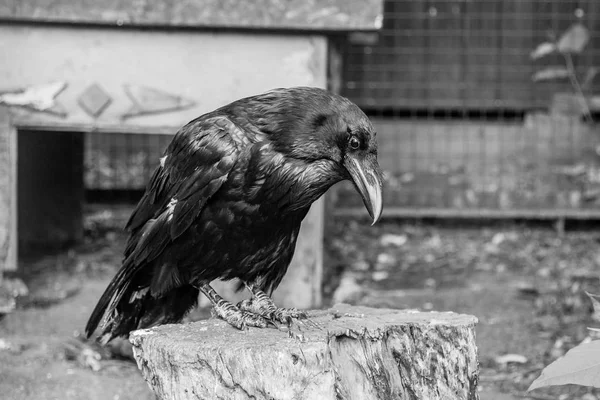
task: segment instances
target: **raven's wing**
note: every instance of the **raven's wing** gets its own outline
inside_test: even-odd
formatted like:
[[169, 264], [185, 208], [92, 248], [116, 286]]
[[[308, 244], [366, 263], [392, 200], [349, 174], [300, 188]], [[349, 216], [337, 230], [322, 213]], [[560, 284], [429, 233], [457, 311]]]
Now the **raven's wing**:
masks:
[[[248, 134], [223, 115], [207, 118], [201, 117], [187, 124], [176, 134], [161, 160], [161, 164], [154, 173], [143, 196], [129, 220], [126, 226], [131, 232], [125, 251], [125, 258], [122, 266], [108, 286], [95, 308], [85, 329], [88, 336], [94, 331], [108, 307], [108, 315], [113, 315], [115, 309], [121, 300], [129, 303], [129, 298], [124, 298], [125, 294], [137, 289], [130, 286], [136, 275], [162, 252], [169, 243], [183, 233], [202, 211], [206, 204], [227, 179], [237, 160], [243, 146], [250, 142]], [[164, 281], [159, 289], [172, 285]], [[158, 271], [147, 271], [150, 275]]]
[[125, 253], [126, 258], [134, 257], [134, 265], [155, 258], [169, 242], [182, 234], [202, 211], [206, 203], [218, 190], [226, 180], [238, 157], [241, 147], [246, 144], [245, 133], [226, 117], [215, 117], [207, 119], [194, 121], [182, 128], [173, 139], [161, 160], [161, 164], [154, 173], [142, 198], [125, 227], [132, 232]]

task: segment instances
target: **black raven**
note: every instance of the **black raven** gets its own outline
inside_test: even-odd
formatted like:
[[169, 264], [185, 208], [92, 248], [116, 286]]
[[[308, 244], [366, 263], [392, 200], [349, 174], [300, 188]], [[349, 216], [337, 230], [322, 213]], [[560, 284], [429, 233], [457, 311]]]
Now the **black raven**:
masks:
[[[288, 322], [293, 318], [303, 318], [305, 314], [294, 309], [277, 308], [268, 295], [278, 286], [292, 259], [301, 223], [312, 203], [337, 182], [349, 178], [358, 190], [375, 224], [382, 212], [382, 176], [377, 160], [376, 134], [367, 116], [348, 99], [318, 88], [298, 87], [275, 90], [239, 100], [195, 119], [179, 130], [168, 147], [126, 227], [130, 232], [122, 265], [98, 302], [86, 326], [86, 336], [91, 336], [105, 313], [101, 341], [105, 343], [118, 336], [125, 336], [135, 329], [180, 321], [196, 303], [200, 291], [210, 299], [215, 314], [237, 328], [249, 326], [263, 327], [272, 322]], [[251, 293], [253, 297], [235, 306], [219, 296], [209, 284], [215, 279], [230, 280], [237, 277]]]

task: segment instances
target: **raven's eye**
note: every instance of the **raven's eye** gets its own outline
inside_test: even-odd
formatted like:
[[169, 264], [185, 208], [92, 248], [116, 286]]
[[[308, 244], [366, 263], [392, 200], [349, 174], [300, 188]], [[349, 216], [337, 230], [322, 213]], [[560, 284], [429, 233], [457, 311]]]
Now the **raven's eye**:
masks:
[[357, 137], [353, 136], [349, 139], [349, 145], [351, 149], [355, 150], [359, 148], [360, 146], [360, 141]]

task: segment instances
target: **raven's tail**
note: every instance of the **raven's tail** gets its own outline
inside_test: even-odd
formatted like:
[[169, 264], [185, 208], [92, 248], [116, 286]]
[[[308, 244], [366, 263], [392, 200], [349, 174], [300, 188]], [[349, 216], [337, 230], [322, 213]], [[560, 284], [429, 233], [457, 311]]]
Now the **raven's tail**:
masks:
[[[110, 283], [98, 302], [88, 321], [85, 330], [86, 337], [89, 338], [99, 325], [104, 314], [106, 314], [105, 320], [102, 324], [102, 331], [99, 340], [102, 344], [106, 344], [115, 337], [126, 336], [133, 330], [151, 327], [160, 324], [173, 323], [181, 321], [188, 311], [196, 305], [199, 293], [198, 289], [190, 285], [185, 285], [174, 288], [157, 297], [153, 296], [148, 286], [141, 281], [144, 277], [136, 274], [127, 268], [121, 268]], [[140, 275], [144, 273], [142, 268]]]

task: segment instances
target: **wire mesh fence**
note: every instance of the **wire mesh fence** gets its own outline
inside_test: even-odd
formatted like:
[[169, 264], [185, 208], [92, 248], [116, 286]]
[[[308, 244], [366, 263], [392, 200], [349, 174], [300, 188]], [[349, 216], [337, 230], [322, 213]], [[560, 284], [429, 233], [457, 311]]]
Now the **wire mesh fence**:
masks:
[[[469, 211], [564, 213], [568, 211], [600, 212], [600, 133], [590, 118], [585, 118], [572, 79], [561, 72], [567, 67], [565, 55], [556, 50], [534, 59], [531, 54], [541, 42], [558, 43], [575, 26], [585, 27], [585, 37], [575, 35], [575, 40], [583, 41], [582, 49], [568, 53], [579, 83], [587, 82], [583, 92], [592, 106], [599, 78], [595, 76], [595, 67], [600, 68], [599, 36], [600, 2], [593, 0], [386, 0], [383, 29], [377, 34], [362, 33], [350, 34], [342, 52], [344, 63], [342, 92], [365, 110], [373, 121], [378, 133], [380, 163], [386, 172], [385, 206], [400, 213], [448, 214]], [[86, 137], [86, 188], [96, 190], [143, 189], [171, 137], [167, 135], [150, 135], [91, 133]], [[360, 207], [361, 201], [349, 183], [338, 187], [337, 208]], [[532, 79], [538, 71], [552, 71], [555, 79]]]
[[85, 187], [89, 190], [123, 190], [138, 191], [144, 189], [158, 163], [159, 159], [173, 137], [165, 134], [145, 134], [93, 132], [86, 135], [85, 162], [85, 173], [84, 177]]
[[[580, 82], [590, 76], [584, 95], [593, 95], [595, 69], [600, 63], [596, 30], [600, 15], [600, 3], [594, 1], [536, 0], [481, 0], [477, 1], [431, 0], [387, 0], [385, 4], [383, 28], [378, 36], [354, 35], [344, 50], [345, 58], [344, 94], [356, 102], [370, 114], [378, 131], [380, 147], [380, 161], [387, 174], [386, 205], [402, 214], [419, 210], [434, 214], [441, 211], [491, 210], [501, 215], [503, 211], [527, 211], [561, 213], [570, 210], [598, 210], [600, 159], [597, 153], [600, 134], [589, 119], [584, 120], [569, 76], [564, 74], [566, 57], [555, 49], [542, 57], [532, 57], [532, 53], [540, 43], [560, 43], [568, 39], [583, 47], [568, 54]], [[351, 185], [343, 185], [338, 202], [340, 207], [360, 206], [360, 199], [352, 193]], [[533, 79], [537, 71], [551, 71], [549, 76]]]

